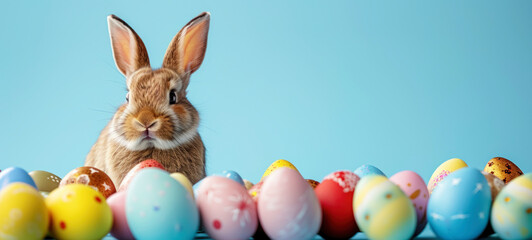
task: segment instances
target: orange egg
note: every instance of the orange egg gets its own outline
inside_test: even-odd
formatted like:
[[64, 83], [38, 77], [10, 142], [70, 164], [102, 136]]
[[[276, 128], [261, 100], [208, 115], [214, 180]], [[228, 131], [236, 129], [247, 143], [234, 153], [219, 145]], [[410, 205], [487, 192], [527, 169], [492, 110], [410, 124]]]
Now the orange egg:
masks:
[[495, 157], [490, 160], [486, 165], [484, 169], [484, 171], [492, 174], [503, 181], [506, 184], [512, 180], [513, 179], [521, 175], [523, 175], [523, 173], [519, 167], [509, 160], [505, 158], [501, 157]]

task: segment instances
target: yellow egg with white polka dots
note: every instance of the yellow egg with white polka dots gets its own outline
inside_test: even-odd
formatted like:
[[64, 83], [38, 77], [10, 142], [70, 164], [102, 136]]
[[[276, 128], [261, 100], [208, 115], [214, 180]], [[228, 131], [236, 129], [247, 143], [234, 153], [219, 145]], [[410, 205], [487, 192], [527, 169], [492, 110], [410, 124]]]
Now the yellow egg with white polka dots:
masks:
[[69, 184], [60, 187], [51, 192], [48, 196], [45, 201], [52, 219], [50, 230], [52, 236], [58, 239], [100, 239], [109, 233], [112, 226], [112, 212], [103, 195], [89, 186], [81, 184]]
[[44, 238], [47, 232], [49, 221], [48, 213], [45, 204], [44, 199], [40, 193], [33, 187], [24, 183], [16, 182], [4, 187], [0, 192], [0, 239], [40, 239]]

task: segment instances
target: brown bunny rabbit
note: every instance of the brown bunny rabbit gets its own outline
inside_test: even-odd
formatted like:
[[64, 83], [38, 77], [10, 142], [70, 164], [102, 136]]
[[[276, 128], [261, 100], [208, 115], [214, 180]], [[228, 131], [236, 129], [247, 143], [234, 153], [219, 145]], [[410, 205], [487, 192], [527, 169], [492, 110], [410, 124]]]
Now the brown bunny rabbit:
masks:
[[120, 106], [111, 120], [101, 133], [98, 139], [87, 156], [85, 165], [92, 166], [104, 170], [111, 178], [116, 186], [120, 185], [124, 177], [130, 169], [140, 162], [147, 159], [156, 159], [170, 172], [180, 172], [186, 175], [193, 184], [205, 176], [205, 148], [197, 130], [199, 123], [199, 116], [197, 111], [185, 97], [190, 75], [199, 68], [203, 60], [206, 48], [210, 17], [210, 13], [204, 12], [192, 20], [174, 37], [167, 50], [163, 61], [162, 68], [154, 70], [150, 67], [148, 56], [145, 46], [140, 38], [131, 27], [119, 18], [113, 15], [108, 16], [108, 24], [114, 58], [119, 71], [125, 76], [128, 92], [126, 96], [127, 103]]

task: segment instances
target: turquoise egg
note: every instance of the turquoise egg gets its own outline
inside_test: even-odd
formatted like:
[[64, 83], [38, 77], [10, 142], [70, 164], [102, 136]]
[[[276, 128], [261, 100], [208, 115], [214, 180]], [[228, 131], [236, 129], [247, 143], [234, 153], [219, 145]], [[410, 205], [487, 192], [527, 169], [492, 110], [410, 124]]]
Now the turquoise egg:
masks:
[[365, 164], [358, 167], [358, 168], [354, 170], [354, 173], [360, 177], [361, 178], [371, 175], [377, 175], [386, 176], [383, 172], [376, 167], [368, 164]]
[[359, 228], [371, 239], [410, 239], [413, 235], [416, 228], [417, 218], [415, 210], [411, 201], [399, 187], [385, 177], [380, 175], [372, 175], [363, 178], [359, 181], [355, 189], [355, 193], [353, 203], [355, 218]]
[[474, 168], [466, 167], [457, 170], [451, 173], [439, 183], [437, 188], [434, 189], [429, 199], [427, 210], [427, 215], [429, 223], [433, 231], [439, 238], [446, 239], [473, 239], [478, 237], [484, 230], [487, 225], [490, 214], [491, 200], [491, 191], [486, 179], [480, 171]]
[[498, 236], [504, 239], [528, 239], [532, 238], [532, 172], [518, 177], [509, 182], [501, 191], [497, 196], [493, 204], [492, 210], [491, 221], [492, 226]]
[[132, 233], [136, 239], [193, 239], [198, 228], [199, 224], [199, 213], [196, 204], [184, 186], [170, 176], [168, 172], [155, 168], [147, 168], [139, 171], [130, 184], [126, 196], [126, 218]]
[[25, 183], [37, 189], [37, 187], [34, 181], [31, 177], [24, 169], [17, 167], [12, 167], [5, 169], [1, 172], [0, 173], [0, 190], [6, 186], [12, 183], [16, 182], [20, 182]]
[[240, 175], [236, 172], [231, 170], [225, 170], [220, 174], [214, 174], [216, 175], [225, 177], [233, 180], [237, 182], [243, 186], [245, 186], [244, 182]]

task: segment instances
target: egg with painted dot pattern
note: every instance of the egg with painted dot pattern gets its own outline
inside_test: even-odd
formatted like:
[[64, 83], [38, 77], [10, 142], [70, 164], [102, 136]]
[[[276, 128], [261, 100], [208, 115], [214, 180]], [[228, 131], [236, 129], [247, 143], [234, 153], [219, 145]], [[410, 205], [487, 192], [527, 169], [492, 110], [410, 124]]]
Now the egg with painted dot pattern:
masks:
[[439, 183], [451, 173], [457, 170], [468, 166], [462, 159], [456, 158], [452, 158], [439, 165], [433, 173], [429, 180], [428, 187], [429, 194], [432, 194], [432, 191], [437, 187]]
[[521, 176], [523, 173], [519, 167], [511, 161], [505, 158], [501, 157], [497, 157], [490, 159], [486, 165], [484, 171], [492, 174], [503, 181], [506, 185], [508, 183], [517, 177]]
[[367, 164], [363, 164], [354, 170], [354, 173], [361, 178], [366, 177], [364, 176], [377, 175], [386, 176], [381, 170], [376, 167], [372, 165]]
[[514, 179], [510, 182], [500, 191], [495, 200], [492, 208], [491, 223], [498, 236], [504, 239], [528, 239], [532, 238], [532, 173], [528, 173]]
[[199, 213], [193, 198], [186, 188], [176, 180], [172, 178], [168, 172], [157, 168], [145, 168], [138, 171], [131, 181], [126, 192], [126, 216], [129, 227], [133, 235], [137, 239], [193, 239], [199, 225]]
[[416, 226], [416, 213], [410, 200], [400, 188], [385, 177], [380, 175], [372, 175], [364, 177], [359, 181], [355, 190], [355, 195], [353, 203], [353, 207], [356, 221], [360, 229], [371, 239], [408, 239], [413, 236]]
[[94, 167], [86, 166], [82, 166], [84, 167], [79, 167], [69, 172], [60, 182], [60, 186], [62, 186], [75, 183], [87, 185], [100, 192], [107, 198], [116, 192], [116, 189], [110, 177], [106, 173], [99, 169]]
[[417, 224], [416, 230], [414, 234], [414, 237], [421, 233], [425, 227], [427, 223], [426, 212], [429, 196], [428, 190], [424, 181], [416, 172], [410, 171], [402, 171], [393, 175], [390, 180], [400, 187], [403, 192], [407, 195], [412, 202], [416, 212]]
[[5, 186], [0, 192], [0, 239], [43, 239], [48, 229], [49, 220], [48, 211], [45, 205], [44, 199], [39, 192], [33, 187], [25, 183], [17, 182]]
[[427, 215], [431, 228], [438, 237], [444, 239], [473, 239], [478, 237], [484, 230], [487, 225], [490, 214], [491, 200], [491, 190], [486, 179], [478, 169], [467, 167], [455, 171], [450, 174], [438, 184], [438, 187], [434, 189], [429, 200], [427, 210]]
[[78, 239], [82, 238], [89, 239], [100, 239], [107, 235], [111, 229], [112, 225], [112, 212], [103, 195], [89, 186], [81, 184], [70, 184], [58, 188], [51, 192], [45, 200], [48, 209], [52, 219], [50, 229], [52, 236], [58, 239]]
[[226, 177], [218, 176], [209, 176], [203, 180], [201, 185], [197, 191], [196, 202], [200, 212], [203, 225], [209, 236], [215, 239], [248, 239], [256, 232], [258, 221], [256, 206], [254, 202], [243, 185], [238, 182]]

